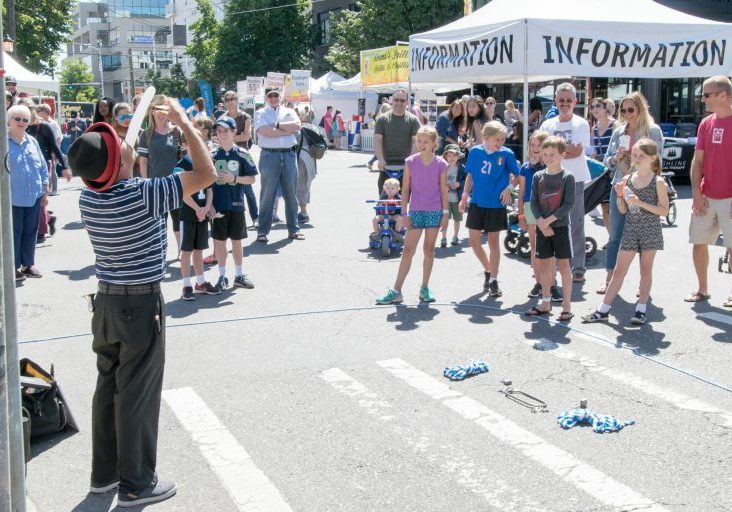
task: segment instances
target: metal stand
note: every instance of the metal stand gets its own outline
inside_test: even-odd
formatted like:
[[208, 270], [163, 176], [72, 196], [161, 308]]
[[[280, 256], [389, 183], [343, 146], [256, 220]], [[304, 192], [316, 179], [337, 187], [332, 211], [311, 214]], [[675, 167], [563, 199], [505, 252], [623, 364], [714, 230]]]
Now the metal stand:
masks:
[[545, 402], [522, 391], [513, 389], [511, 380], [503, 380], [501, 381], [506, 387], [502, 392], [505, 397], [524, 407], [528, 408], [532, 413], [543, 412], [548, 412], [548, 406]]

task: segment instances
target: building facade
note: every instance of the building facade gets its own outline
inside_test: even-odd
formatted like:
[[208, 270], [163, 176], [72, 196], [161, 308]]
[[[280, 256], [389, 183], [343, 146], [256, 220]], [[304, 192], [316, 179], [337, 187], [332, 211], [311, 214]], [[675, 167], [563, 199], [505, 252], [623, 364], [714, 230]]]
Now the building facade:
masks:
[[107, 2], [80, 2], [76, 4], [75, 16], [76, 28], [67, 47], [68, 58], [84, 60], [94, 75], [94, 82], [103, 84], [103, 94], [117, 101], [129, 101], [132, 96], [145, 86], [148, 70], [160, 71], [163, 76], [168, 75], [170, 66], [174, 63], [173, 52], [168, 46], [168, 39], [171, 29], [166, 13], [166, 6], [170, 0], [111, 0]]

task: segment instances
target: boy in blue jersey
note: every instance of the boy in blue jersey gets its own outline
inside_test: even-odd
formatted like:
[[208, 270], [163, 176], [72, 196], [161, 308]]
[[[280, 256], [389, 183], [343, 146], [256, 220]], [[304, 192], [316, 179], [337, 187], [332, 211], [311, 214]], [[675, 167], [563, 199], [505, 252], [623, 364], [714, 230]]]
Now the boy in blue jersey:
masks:
[[219, 276], [215, 289], [222, 292], [229, 284], [226, 274], [227, 240], [231, 240], [232, 251], [235, 267], [234, 287], [254, 288], [254, 284], [243, 270], [243, 251], [242, 240], [247, 237], [244, 209], [245, 185], [252, 185], [258, 172], [253, 160], [247, 150], [234, 144], [234, 135], [236, 131], [236, 121], [227, 115], [221, 115], [214, 124], [219, 145], [211, 154], [218, 176], [217, 182], [213, 186], [213, 207], [215, 211], [211, 235], [214, 241], [214, 251], [219, 269]]
[[[483, 145], [473, 147], [469, 153], [465, 168], [467, 175], [461, 200], [459, 206], [461, 212], [465, 212], [468, 196], [471, 200], [466, 223], [469, 233], [469, 243], [483, 267], [485, 276], [483, 289], [492, 297], [500, 297], [502, 293], [498, 285], [497, 278], [500, 260], [500, 250], [499, 233], [507, 228], [507, 216], [506, 207], [512, 200], [511, 194], [513, 177], [518, 174], [519, 169], [515, 156], [511, 150], [503, 146], [506, 136], [506, 127], [498, 121], [489, 121], [483, 126], [482, 133], [484, 137]], [[490, 258], [481, 244], [481, 236], [482, 232], [487, 232]]]

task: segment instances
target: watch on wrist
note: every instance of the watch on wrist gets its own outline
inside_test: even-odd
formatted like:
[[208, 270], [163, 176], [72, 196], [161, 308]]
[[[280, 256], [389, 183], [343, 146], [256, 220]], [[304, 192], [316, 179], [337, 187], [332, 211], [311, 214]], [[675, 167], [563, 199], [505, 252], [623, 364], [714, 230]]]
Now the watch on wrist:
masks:
[[449, 214], [449, 209], [443, 209], [442, 212], [443, 215], [445, 215]]

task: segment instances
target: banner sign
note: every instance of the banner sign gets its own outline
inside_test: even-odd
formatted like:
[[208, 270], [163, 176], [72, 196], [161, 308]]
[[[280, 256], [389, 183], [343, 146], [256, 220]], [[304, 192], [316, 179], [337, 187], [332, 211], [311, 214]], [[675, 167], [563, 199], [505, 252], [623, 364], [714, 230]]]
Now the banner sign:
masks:
[[251, 95], [245, 95], [243, 96], [239, 96], [239, 105], [240, 109], [255, 109], [255, 97]]
[[291, 70], [285, 85], [285, 100], [293, 102], [310, 102], [310, 78], [311, 74], [310, 70]]
[[[728, 75], [732, 70], [732, 39], [729, 29], [708, 26], [702, 34], [696, 29], [689, 33], [668, 29], [656, 33], [649, 27], [640, 27], [631, 33], [628, 27], [618, 28], [604, 24], [596, 30], [579, 25], [571, 29], [531, 20], [528, 25], [528, 50], [526, 54], [529, 79], [539, 81], [548, 77], [565, 77], [569, 76], [655, 78], [706, 77], [717, 74]], [[410, 38], [409, 70], [412, 82], [441, 82], [456, 81], [458, 76], [461, 81], [522, 82], [524, 69], [524, 23], [512, 24], [485, 28], [482, 34], [466, 39], [435, 36], [428, 39]]]
[[246, 80], [240, 80], [236, 82], [236, 91], [240, 102], [242, 97], [248, 95], [247, 82]]
[[198, 83], [202, 98], [203, 97], [207, 113], [212, 116], [213, 110], [214, 102], [212, 89], [210, 83], [204, 80], [199, 80]]
[[284, 73], [268, 72], [265, 81], [265, 88], [270, 87], [275, 87], [282, 91], [284, 90], [285, 80], [286, 75]]
[[[260, 77], [246, 76], [246, 85], [247, 91], [243, 94], [254, 96], [263, 95], [263, 91], [265, 79], [264, 77]], [[240, 92], [240, 96], [242, 95]]]
[[409, 80], [409, 65], [408, 61], [409, 47], [404, 45], [396, 46], [360, 51], [360, 72], [361, 82], [363, 87], [406, 82]]

